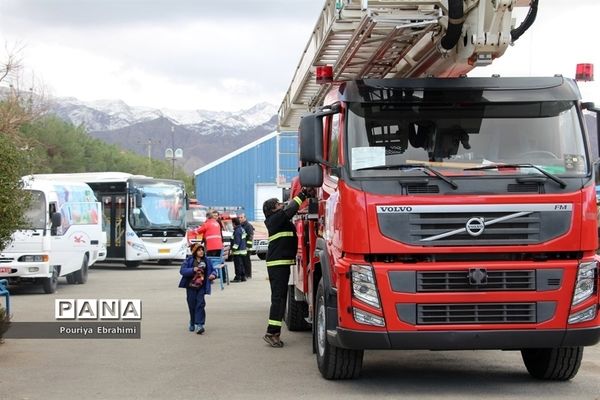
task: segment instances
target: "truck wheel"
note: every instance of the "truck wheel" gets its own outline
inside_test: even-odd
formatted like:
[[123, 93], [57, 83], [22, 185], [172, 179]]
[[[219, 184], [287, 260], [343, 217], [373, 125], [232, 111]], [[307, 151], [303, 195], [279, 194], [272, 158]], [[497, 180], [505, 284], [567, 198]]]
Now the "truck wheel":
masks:
[[570, 380], [576, 375], [580, 366], [583, 354], [583, 347], [563, 347], [559, 348], [535, 349], [525, 349], [521, 350], [522, 357], [525, 365], [530, 375], [538, 379], [549, 380]]
[[55, 293], [57, 289], [58, 279], [59, 271], [58, 273], [58, 268], [54, 265], [52, 272], [52, 276], [48, 278], [43, 278], [43, 282], [42, 283], [43, 289], [46, 294], [50, 294]]
[[261, 260], [266, 260], [266, 253], [257, 253], [258, 258]]
[[141, 264], [141, 262], [139, 261], [125, 261], [125, 264], [126, 268], [130, 269], [134, 269], [140, 266]]
[[308, 324], [305, 319], [308, 315], [308, 304], [303, 301], [295, 301], [294, 295], [295, 285], [289, 285], [288, 287], [287, 302], [284, 317], [285, 322], [289, 331], [305, 331], [311, 329], [311, 325]]
[[321, 279], [318, 288], [316, 298], [316, 313], [315, 330], [317, 364], [322, 376], [326, 379], [334, 380], [345, 379], [353, 379], [358, 377], [361, 371], [364, 351], [362, 350], [345, 349], [334, 346], [328, 343], [326, 328], [326, 311], [323, 280]]
[[84, 284], [87, 282], [88, 276], [88, 257], [89, 256], [85, 255], [84, 256], [81, 267], [79, 270], [74, 272], [73, 275], [75, 282], [76, 283], [80, 284]]
[[74, 276], [74, 273], [70, 273], [65, 276], [68, 284], [75, 284], [76, 282], [76, 280]]

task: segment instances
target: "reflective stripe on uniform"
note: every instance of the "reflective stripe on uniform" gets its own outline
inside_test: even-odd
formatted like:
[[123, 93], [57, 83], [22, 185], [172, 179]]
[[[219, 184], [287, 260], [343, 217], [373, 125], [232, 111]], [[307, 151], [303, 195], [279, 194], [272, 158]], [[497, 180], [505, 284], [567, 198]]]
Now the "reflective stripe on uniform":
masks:
[[238, 249], [239, 247], [239, 245], [238, 244], [234, 244], [233, 247], [233, 249]]
[[235, 250], [234, 252], [233, 250], [233, 255], [247, 255], [247, 251], [245, 250]]
[[282, 325], [282, 321], [278, 321], [269, 319], [268, 321], [268, 325], [277, 326], [281, 327]]
[[269, 261], [266, 263], [267, 267], [285, 265], [293, 265], [296, 263], [294, 259], [285, 259], [283, 260], [277, 260]]
[[206, 236], [205, 240], [206, 238], [207, 240], [210, 239], [221, 238], [221, 235], [209, 235], [211, 236]]
[[292, 199], [300, 206], [302, 204], [302, 200], [297, 196]]
[[268, 238], [269, 242], [278, 239], [282, 237], [293, 237], [294, 233], [291, 231], [283, 231], [285, 232], [280, 232], [276, 234], [271, 236]]

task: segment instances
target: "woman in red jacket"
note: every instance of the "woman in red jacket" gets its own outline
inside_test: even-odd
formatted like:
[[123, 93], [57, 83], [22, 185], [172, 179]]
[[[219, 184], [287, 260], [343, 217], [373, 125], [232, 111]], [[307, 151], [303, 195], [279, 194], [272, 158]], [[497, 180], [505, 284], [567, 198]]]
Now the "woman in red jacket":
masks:
[[197, 235], [202, 234], [206, 249], [206, 255], [212, 257], [219, 257], [223, 248], [223, 243], [221, 226], [218, 221], [214, 217], [212, 212], [207, 214], [207, 219], [195, 232]]

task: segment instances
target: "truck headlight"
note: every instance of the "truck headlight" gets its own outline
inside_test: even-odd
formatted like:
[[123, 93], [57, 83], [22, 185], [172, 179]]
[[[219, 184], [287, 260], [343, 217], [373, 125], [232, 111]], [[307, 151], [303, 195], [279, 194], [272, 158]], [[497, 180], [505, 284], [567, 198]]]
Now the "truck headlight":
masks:
[[385, 326], [385, 322], [384, 318], [362, 310], [353, 307], [353, 314], [355, 321], [362, 324], [382, 327]]
[[569, 324], [572, 324], [584, 322], [592, 320], [596, 318], [597, 309], [597, 305], [593, 305], [579, 312], [570, 315], [568, 321]]
[[578, 268], [577, 278], [572, 303], [573, 306], [579, 304], [592, 296], [596, 289], [596, 285], [597, 263], [594, 261], [592, 262], [581, 263]]
[[20, 257], [19, 257], [18, 261], [21, 262], [47, 262], [49, 258], [48, 259], [48, 255], [44, 254], [42, 255], [24, 255]]
[[380, 303], [377, 290], [372, 266], [352, 265], [351, 267], [352, 289], [353, 296], [358, 299], [376, 308], [380, 309]]

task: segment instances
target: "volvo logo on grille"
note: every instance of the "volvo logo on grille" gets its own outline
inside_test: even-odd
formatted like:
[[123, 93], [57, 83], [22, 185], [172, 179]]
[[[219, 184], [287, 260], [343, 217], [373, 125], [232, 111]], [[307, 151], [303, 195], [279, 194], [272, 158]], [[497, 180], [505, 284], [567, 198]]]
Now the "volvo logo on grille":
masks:
[[488, 274], [487, 275], [487, 270], [482, 268], [471, 268], [468, 275], [470, 285], [483, 285], [487, 284]]
[[475, 217], [468, 220], [465, 225], [466, 230], [468, 234], [474, 237], [481, 235], [484, 232], [485, 228], [485, 223], [483, 218], [479, 217]]

